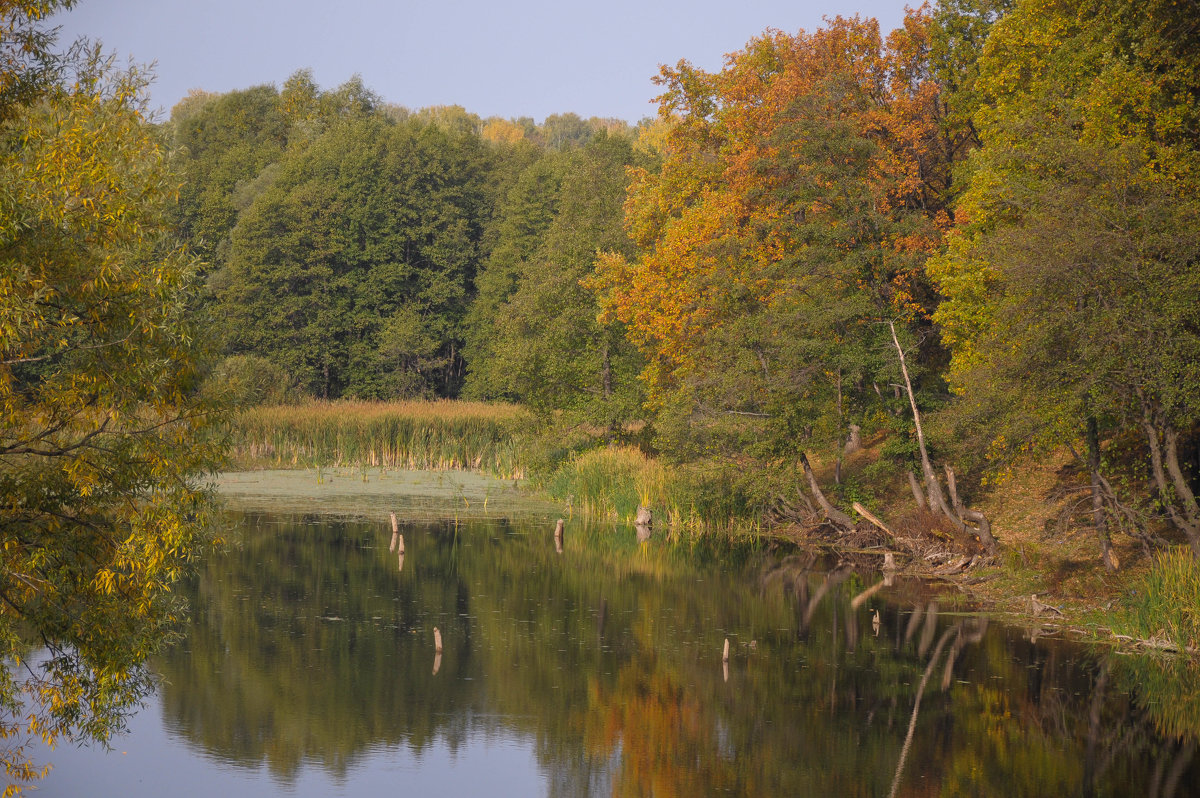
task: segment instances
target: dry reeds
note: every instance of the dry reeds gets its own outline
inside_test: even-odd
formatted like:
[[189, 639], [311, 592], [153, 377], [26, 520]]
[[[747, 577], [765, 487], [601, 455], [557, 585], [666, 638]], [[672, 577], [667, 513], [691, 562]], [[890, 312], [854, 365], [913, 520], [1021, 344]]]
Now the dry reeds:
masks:
[[443, 400], [393, 402], [317, 401], [296, 405], [254, 407], [239, 414], [230, 431], [232, 459], [238, 467], [367, 466], [406, 469], [464, 469], [486, 471], [507, 478], [522, 478], [525, 470], [519, 440], [533, 420], [528, 411], [513, 405]]

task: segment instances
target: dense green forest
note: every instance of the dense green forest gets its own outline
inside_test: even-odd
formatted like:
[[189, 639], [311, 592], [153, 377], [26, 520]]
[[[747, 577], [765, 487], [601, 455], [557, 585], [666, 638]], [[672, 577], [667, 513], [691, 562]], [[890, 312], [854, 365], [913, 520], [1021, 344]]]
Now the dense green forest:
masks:
[[[413, 111], [384, 104], [357, 82], [322, 92], [306, 72], [298, 72], [279, 90], [268, 85], [221, 95], [192, 94], [175, 108], [164, 127], [183, 181], [177, 229], [203, 259], [213, 316], [223, 321], [222, 338], [228, 354], [266, 359], [296, 390], [320, 398], [506, 397], [557, 408], [602, 382], [601, 369], [609, 369], [609, 381], [623, 386], [638, 369], [620, 332], [596, 325], [596, 300], [580, 284], [600, 248], [631, 253], [621, 223], [626, 166], [653, 160], [635, 147], [638, 132], [619, 122], [563, 114], [543, 121], [480, 119], [457, 107]], [[233, 367], [263, 368], [262, 362], [238, 362]], [[636, 402], [625, 402], [625, 415], [637, 413]]]

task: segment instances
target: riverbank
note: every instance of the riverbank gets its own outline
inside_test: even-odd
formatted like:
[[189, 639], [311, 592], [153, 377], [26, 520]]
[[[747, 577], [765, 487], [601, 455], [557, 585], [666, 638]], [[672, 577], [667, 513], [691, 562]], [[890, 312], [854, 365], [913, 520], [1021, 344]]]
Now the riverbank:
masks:
[[[897, 572], [943, 583], [986, 611], [1028, 629], [1032, 636], [1063, 635], [1129, 651], [1200, 656], [1200, 581], [1188, 547], [1180, 540], [1168, 548], [1152, 548], [1141, 535], [1115, 534], [1111, 543], [1121, 565], [1115, 573], [1104, 568], [1089, 514], [1078, 512], [1078, 489], [1068, 454], [1031, 464], [981, 496], [978, 507], [991, 519], [998, 551], [987, 557], [979, 546], [951, 536], [941, 517], [904, 508], [912, 500], [897, 489], [877, 513], [895, 528], [901, 540], [892, 539], [861, 522], [857, 538], [840, 546], [847, 556], [881, 567], [886, 549], [915, 551], [917, 556], [896, 557]], [[839, 536], [833, 530], [784, 526], [771, 531], [793, 544], [839, 547]], [[861, 470], [876, 456], [868, 451], [850, 468]], [[913, 535], [913, 526], [927, 520], [930, 533]]]
[[[813, 461], [818, 479], [833, 501], [847, 508], [856, 503], [884, 521], [888, 534], [863, 519], [851, 535], [824, 525], [780, 464], [711, 462], [672, 467], [632, 445], [601, 444], [595, 430], [539, 428], [535, 418], [520, 406], [439, 401], [386, 403], [310, 402], [301, 405], [253, 408], [243, 413], [231, 430], [234, 466], [243, 469], [310, 469], [315, 487], [326, 477], [356, 480], [365, 493], [380, 489], [387, 473], [413, 469], [470, 470], [518, 481], [561, 515], [602, 523], [631, 524], [639, 507], [650, 507], [665, 538], [678, 541], [708, 537], [764, 540], [835, 551], [865, 569], [884, 568], [884, 551], [891, 551], [899, 572], [947, 583], [990, 610], [1032, 628], [1063, 630], [1097, 641], [1156, 650], [1195, 651], [1200, 631], [1200, 589], [1193, 569], [1183, 567], [1175, 585], [1164, 582], [1158, 554], [1134, 536], [1115, 534], [1113, 544], [1121, 569], [1111, 574], [1102, 566], [1090, 518], [1078, 510], [1078, 478], [1066, 456], [1032, 464], [973, 498], [992, 522], [998, 551], [987, 557], [975, 540], [958, 532], [940, 516], [917, 509], [901, 476], [882, 457], [883, 441], [877, 438], [843, 461], [839, 480], [832, 464]], [[476, 511], [490, 499], [476, 496]]]

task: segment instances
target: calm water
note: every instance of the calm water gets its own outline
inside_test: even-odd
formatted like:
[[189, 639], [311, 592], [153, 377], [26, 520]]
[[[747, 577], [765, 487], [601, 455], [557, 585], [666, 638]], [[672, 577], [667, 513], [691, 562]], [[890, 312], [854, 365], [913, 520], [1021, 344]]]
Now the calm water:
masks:
[[[561, 555], [545, 519], [404, 522], [405, 561], [390, 551], [387, 518], [370, 522], [319, 515], [237, 512], [238, 546], [206, 563], [192, 587], [193, 620], [185, 641], [157, 663], [163, 686], [109, 752], [61, 747], [47, 756], [56, 766], [37, 794], [51, 796], [415, 795], [584, 796], [1194, 795], [1198, 794], [1194, 681], [1160, 666], [1106, 655], [987, 621], [916, 585], [899, 583], [852, 609], [851, 599], [880, 578], [821, 568], [804, 556], [748, 551], [716, 554], [637, 542], [633, 530], [584, 530], [570, 524]], [[434, 626], [445, 641], [441, 657], [434, 652]], [[721, 663], [725, 638], [732, 646], [729, 664]]]

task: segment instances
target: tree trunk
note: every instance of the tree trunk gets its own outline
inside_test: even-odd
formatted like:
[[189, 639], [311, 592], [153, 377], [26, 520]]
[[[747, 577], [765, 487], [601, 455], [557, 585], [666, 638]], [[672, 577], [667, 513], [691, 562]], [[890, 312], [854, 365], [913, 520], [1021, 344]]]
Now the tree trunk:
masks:
[[1172, 426], [1164, 423], [1165, 455], [1165, 462], [1173, 483], [1177, 497], [1183, 508], [1187, 523], [1186, 532], [1194, 550], [1194, 555], [1198, 557], [1197, 548], [1200, 544], [1200, 508], [1180, 465], [1178, 456], [1177, 433]]
[[893, 321], [887, 322], [897, 352], [905, 385], [913, 414], [923, 473], [930, 507], [941, 511], [949, 519], [961, 527], [961, 519], [948, 507], [938, 479], [933, 469], [927, 452], [920, 415], [915, 399], [903, 349], [898, 339]]
[[996, 548], [996, 542], [991, 533], [990, 522], [982, 512], [966, 508], [959, 496], [957, 489], [956, 474], [951, 466], [945, 464], [944, 468], [947, 478], [948, 488], [955, 513], [961, 521], [973, 521], [977, 526], [972, 530], [963, 523], [963, 529], [972, 531], [977, 535], [988, 554], [995, 554]]
[[853, 502], [853, 506], [854, 510], [865, 519], [890, 537], [895, 539], [895, 533], [886, 526], [882, 521], [867, 510], [864, 506], [857, 502]]
[[1097, 420], [1090, 415], [1086, 421], [1086, 438], [1091, 485], [1093, 525], [1100, 544], [1102, 561], [1108, 571], [1115, 572], [1119, 566], [1119, 562], [1112, 548], [1104, 507], [1104, 497], [1100, 471], [1101, 452], [1100, 451]]
[[837, 485], [841, 485], [843, 458], [846, 453], [847, 444], [842, 436], [845, 428], [843, 409], [842, 380], [842, 373], [839, 367], [837, 374], [837, 403], [838, 425], [838, 442], [834, 473], [834, 480]]
[[[946, 465], [946, 472], [954, 506], [948, 506], [939, 481], [933, 469], [927, 452], [920, 415], [907, 368], [905, 356], [896, 333], [894, 323], [889, 320], [888, 324], [898, 356], [914, 420], [922, 466], [928, 493], [928, 504], [930, 509], [940, 510], [962, 532], [969, 530], [964, 519], [969, 517], [980, 525], [974, 530], [989, 554], [995, 554], [996, 542], [991, 533], [990, 523], [982, 512], [966, 510], [959, 499], [953, 470]], [[910, 481], [919, 506], [924, 500], [910, 470]]]
[[915, 502], [920, 510], [927, 510], [927, 505], [926, 500], [923, 492], [914, 472], [909, 468], [907, 475], [910, 487], [914, 497]]
[[1171, 492], [1168, 486], [1163, 466], [1163, 456], [1159, 432], [1149, 409], [1143, 404], [1143, 416], [1142, 423], [1151, 457], [1152, 472], [1160, 499], [1165, 506], [1173, 524], [1182, 531], [1186, 531], [1186, 524], [1180, 516], [1178, 510], [1171, 498]]
[[847, 455], [852, 454], [862, 449], [861, 427], [857, 424], [851, 423], [848, 427], [849, 433], [848, 438], [844, 446], [844, 453]]
[[977, 524], [976, 531], [989, 556], [996, 554], [996, 541], [991, 532], [990, 522], [984, 513], [976, 510], [963, 509], [964, 519], [973, 521]]
[[804, 494], [801, 486], [798, 481], [795, 486], [797, 494], [804, 505], [810, 516], [816, 516], [817, 512], [811, 501], [806, 494]]
[[602, 395], [606, 400], [610, 399], [612, 393], [611, 372], [611, 368], [608, 345], [605, 343], [602, 349], [602, 367], [601, 371], [602, 387]]
[[961, 518], [964, 507], [959, 497], [957, 489], [956, 476], [953, 468], [949, 465], [944, 465], [944, 470], [946, 474], [948, 491], [950, 495], [953, 509]]
[[850, 517], [832, 505], [820, 489], [805, 452], [800, 452], [800, 460], [811, 490], [826, 518], [829, 522], [843, 531], [853, 529], [855, 525]]
[[[1151, 457], [1152, 472], [1161, 502], [1165, 507], [1172, 524], [1186, 535], [1191, 546], [1194, 559], [1200, 563], [1200, 514], [1195, 497], [1182, 472], [1178, 460], [1176, 433], [1161, 418], [1161, 414], [1139, 393], [1142, 406], [1142, 425], [1145, 432]], [[1168, 484], [1163, 461], [1171, 475], [1171, 485]], [[1166, 438], [1165, 452], [1160, 438]], [[1183, 505], [1183, 515], [1179, 504]]]

